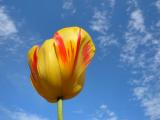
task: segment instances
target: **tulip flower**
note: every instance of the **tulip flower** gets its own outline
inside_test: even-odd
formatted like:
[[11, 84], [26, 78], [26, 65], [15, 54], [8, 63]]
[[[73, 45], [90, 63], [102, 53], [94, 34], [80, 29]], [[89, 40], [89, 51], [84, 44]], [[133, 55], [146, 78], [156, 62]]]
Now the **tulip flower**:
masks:
[[69, 99], [75, 96], [82, 90], [84, 83], [85, 79], [85, 75], [86, 69], [88, 65], [93, 57], [95, 52], [95, 47], [89, 34], [83, 29], [79, 27], [69, 27], [61, 29], [55, 33], [53, 37], [45, 41], [44, 42], [40, 47], [40, 45], [36, 45], [31, 48], [28, 53], [28, 61], [31, 72], [30, 77], [33, 85], [37, 92], [44, 98], [49, 102], [53, 103], [54, 102], [58, 102], [58, 114], [59, 120], [62, 120], [62, 100]]

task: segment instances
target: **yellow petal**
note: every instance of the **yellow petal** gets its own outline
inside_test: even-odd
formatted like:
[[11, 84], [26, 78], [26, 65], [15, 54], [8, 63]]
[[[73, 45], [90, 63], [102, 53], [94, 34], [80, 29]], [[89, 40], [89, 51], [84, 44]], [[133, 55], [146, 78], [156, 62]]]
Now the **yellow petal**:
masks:
[[[80, 31], [79, 40], [80, 38], [80, 45], [76, 47], [78, 47], [77, 52], [77, 56], [75, 57], [75, 61], [73, 74], [72, 78], [74, 82], [75, 81], [73, 85], [74, 86], [72, 92], [78, 94], [81, 90], [82, 90], [85, 78], [85, 72], [88, 65], [93, 57], [95, 53], [95, 47], [93, 43], [91, 38], [88, 33], [81, 28]], [[76, 91], [78, 92], [76, 93]]]
[[32, 75], [31, 74], [30, 78], [32, 82], [33, 87], [34, 87], [39, 94], [46, 99], [48, 100], [46, 101], [52, 102], [56, 102], [57, 100], [57, 98], [51, 94], [49, 93], [47, 93], [49, 92], [44, 89], [46, 88], [43, 88], [43, 87], [38, 80], [39, 79], [34, 79]]
[[39, 48], [39, 46], [37, 45], [33, 46], [28, 52], [28, 62], [31, 69], [33, 62], [33, 61], [35, 50]]
[[56, 102], [58, 98], [67, 99], [74, 97], [76, 95], [82, 90], [85, 79], [85, 72], [88, 65], [93, 57], [95, 52], [95, 48], [91, 38], [87, 32], [81, 28], [79, 27], [67, 27], [69, 28], [64, 28], [55, 33], [53, 38], [45, 41], [42, 45], [41, 47], [37, 46], [37, 45], [31, 48], [28, 53], [28, 60], [31, 71], [31, 80], [33, 85], [39, 94], [49, 101], [50, 102]]
[[47, 90], [45, 91], [49, 93], [56, 98], [60, 97], [62, 96], [61, 85], [62, 84], [61, 73], [58, 60], [57, 59], [57, 58], [54, 47], [54, 43], [53, 39], [49, 39], [44, 42], [39, 50], [38, 55], [38, 72], [40, 79], [40, 84]]
[[84, 72], [79, 76], [80, 77], [76, 79], [76, 83], [71, 86], [73, 87], [70, 86], [66, 86], [65, 88], [67, 89], [64, 90], [64, 94], [63, 99], [67, 99], [71, 98], [75, 96], [82, 90], [85, 80], [85, 72]]
[[76, 79], [85, 71], [88, 65], [93, 57], [95, 53], [95, 47], [92, 41], [92, 38], [90, 36], [85, 30], [81, 29], [81, 41], [80, 46], [78, 52], [77, 58], [76, 59], [76, 63], [75, 65], [73, 78]]
[[62, 74], [62, 79], [69, 79], [71, 77], [73, 69], [74, 62], [76, 51], [77, 40], [79, 29], [75, 28], [64, 28], [55, 33], [54, 38], [55, 43], [55, 47], [56, 51], [60, 66]]
[[85, 70], [86, 68], [93, 56], [95, 51], [95, 48], [91, 38], [88, 33], [81, 28], [77, 27], [70, 27], [68, 28], [64, 28], [58, 31], [54, 36], [55, 41], [56, 51], [58, 58], [62, 75], [63, 83], [62, 81], [63, 97], [66, 98], [70, 98], [68, 97], [74, 96], [82, 89], [83, 85], [82, 83], [80, 86], [79, 81], [84, 81], [84, 76]]
[[46, 85], [42, 84], [42, 81], [45, 81], [41, 79], [43, 78], [39, 76], [38, 69], [38, 65], [37, 67], [38, 63], [38, 57], [39, 47], [40, 46], [36, 45], [34, 46], [29, 50], [28, 55], [28, 60], [31, 71], [31, 75], [30, 76], [32, 83], [32, 84], [39, 94], [49, 101], [49, 102], [53, 102], [57, 101], [57, 97], [54, 96], [53, 93], [49, 92], [48, 93], [49, 89]]
[[71, 90], [69, 89], [73, 89], [73, 85], [74, 81], [72, 78], [73, 73], [74, 69], [74, 62], [76, 54], [77, 47], [76, 49], [77, 43], [77, 39], [79, 31], [79, 28], [78, 30], [76, 26], [75, 28], [65, 28], [60, 30], [54, 35], [55, 47], [59, 63], [61, 71], [62, 85], [62, 90], [63, 98], [65, 97], [67, 92]]

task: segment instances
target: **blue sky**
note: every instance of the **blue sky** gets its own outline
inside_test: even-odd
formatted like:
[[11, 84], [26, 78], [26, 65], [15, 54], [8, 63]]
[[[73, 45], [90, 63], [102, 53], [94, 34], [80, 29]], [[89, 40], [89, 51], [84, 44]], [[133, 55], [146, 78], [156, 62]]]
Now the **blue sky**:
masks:
[[40, 44], [45, 40], [52, 37], [55, 31], [64, 27], [71, 26], [80, 26], [87, 30], [92, 37], [96, 47], [96, 53], [94, 58], [88, 68], [86, 76], [86, 82], [83, 90], [79, 95], [72, 99], [64, 101], [64, 120], [70, 120], [74, 119], [79, 120], [160, 120], [160, 70], [159, 72], [160, 64], [160, 0], [120, 0], [122, 1], [114, 0], [48, 0], [44, 1], [36, 0], [28, 0], [24, 1], [20, 0], [12, 1], [14, 0], [0, 0], [0, 120], [57, 120], [56, 104], [51, 104], [38, 95], [36, 91], [32, 88], [29, 76], [30, 72], [28, 67], [27, 58], [27, 51], [35, 44]]

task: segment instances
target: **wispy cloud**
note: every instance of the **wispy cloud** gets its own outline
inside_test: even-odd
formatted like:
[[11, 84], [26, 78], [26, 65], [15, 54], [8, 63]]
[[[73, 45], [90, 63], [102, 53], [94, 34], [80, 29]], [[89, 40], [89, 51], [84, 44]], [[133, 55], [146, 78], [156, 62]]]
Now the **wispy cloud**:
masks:
[[109, 26], [108, 25], [107, 13], [104, 9], [104, 11], [102, 11], [95, 9], [92, 19], [90, 22], [91, 25], [90, 26], [91, 29], [96, 32], [103, 34], [105, 34], [105, 33], [108, 29]]
[[7, 39], [14, 37], [15, 35], [18, 31], [16, 26], [14, 22], [10, 17], [11, 16], [8, 16], [6, 9], [4, 6], [0, 6], [0, 36], [1, 40], [0, 38], [0, 44], [2, 44], [5, 42], [2, 40]]
[[131, 18], [129, 22], [129, 27], [128, 25], [129, 29], [133, 29], [132, 28], [138, 31], [143, 32], [144, 32], [145, 28], [144, 23], [144, 19], [142, 13], [143, 12], [139, 9], [136, 10], [131, 13], [130, 19]]
[[70, 13], [73, 14], [76, 12], [76, 8], [74, 6], [74, 2], [73, 4], [74, 0], [63, 0], [63, 4], [62, 7], [65, 11]]
[[1, 110], [0, 114], [2, 118], [8, 120], [8, 119], [13, 120], [50, 120], [47, 118], [42, 117], [39, 115], [27, 112], [22, 109], [20, 109], [13, 111], [15, 110], [10, 110], [6, 108], [2, 107], [0, 107], [0, 112]]
[[116, 0], [109, 0], [109, 1], [111, 8], [114, 8], [116, 3]]
[[[5, 6], [0, 6], [0, 46], [1, 46], [0, 50], [10, 54], [15, 53], [16, 50], [23, 42], [18, 35], [18, 33], [19, 31], [17, 26], [15, 22], [9, 14], [8, 11]], [[10, 46], [8, 46], [8, 43], [13, 44]], [[2, 56], [5, 57], [5, 56], [6, 55]]]
[[[97, 39], [98, 43], [99, 41], [99, 46], [103, 53], [103, 57], [104, 56], [106, 55], [106, 51], [107, 47], [111, 46], [112, 45], [117, 45], [118, 42], [117, 41], [115, 38], [113, 33], [109, 33], [109, 30], [111, 26], [110, 20], [112, 15], [112, 13], [109, 14], [106, 10], [102, 10], [95, 8], [94, 11], [92, 18], [90, 22], [90, 28], [95, 32], [98, 34]], [[113, 10], [114, 7], [113, 6], [115, 5], [115, 1], [110, 0], [110, 6], [111, 4]]]
[[156, 27], [159, 27], [160, 29], [160, 20], [156, 23]]
[[160, 0], [157, 0], [155, 3], [156, 6], [159, 11], [160, 11]]
[[121, 55], [122, 60], [127, 62], [131, 63], [135, 62], [136, 59], [140, 59], [139, 61], [142, 61], [138, 63], [135, 65], [141, 66], [142, 68], [142, 64], [144, 66], [142, 62], [143, 57], [145, 56], [144, 52], [146, 50], [144, 49], [143, 49], [144, 51], [140, 51], [142, 54], [140, 54], [139, 58], [136, 57], [138, 56], [135, 56], [137, 52], [138, 47], [142, 45], [145, 47], [148, 43], [146, 42], [151, 42], [148, 40], [152, 39], [152, 34], [148, 32], [147, 31], [144, 24], [144, 18], [142, 14], [142, 11], [139, 9], [135, 9], [132, 13], [131, 11], [130, 20], [128, 24], [128, 30], [125, 34], [126, 43], [123, 47], [123, 51]]
[[[160, 12], [160, 0], [156, 0], [155, 5], [158, 11], [159, 14]], [[160, 28], [160, 20], [158, 20], [156, 24], [156, 27]]]
[[[28, 30], [28, 34], [26, 29], [25, 31], [27, 32], [21, 32], [24, 26], [21, 28], [17, 25], [21, 23], [21, 21], [19, 21], [15, 20], [13, 16], [10, 15], [10, 11], [11, 12], [5, 5], [0, 5], [0, 49], [3, 54], [0, 55], [1, 60], [8, 56], [16, 54], [16, 53], [25, 49], [31, 44], [32, 44], [36, 41], [33, 41], [33, 39], [38, 40], [39, 36], [32, 33], [31, 35]], [[23, 54], [20, 54], [17, 56], [21, 58]]]
[[[160, 44], [159, 39], [157, 39], [155, 34], [148, 29], [145, 24], [145, 18], [141, 9], [139, 9], [136, 4], [135, 9], [131, 11], [130, 15], [130, 19], [128, 23], [128, 28], [127, 26], [128, 31], [124, 35], [126, 42], [122, 49], [121, 58], [121, 60], [125, 63], [126, 63], [133, 68], [134, 74], [136, 73], [137, 75], [141, 77], [136, 78], [132, 81], [134, 88], [133, 87], [133, 92], [136, 97], [140, 102], [142, 107], [144, 108], [145, 114], [147, 116], [152, 120], [159, 120], [160, 118], [160, 88], [159, 83], [160, 85], [160, 79], [159, 75], [160, 75], [159, 69], [160, 65]], [[155, 32], [156, 31], [158, 29], [154, 28]], [[135, 0], [134, 3], [135, 5]]]
[[91, 117], [90, 120], [118, 120], [118, 118], [115, 113], [108, 109], [107, 105], [103, 104], [104, 105], [100, 105], [98, 109], [96, 110], [95, 114], [93, 114], [89, 117]]

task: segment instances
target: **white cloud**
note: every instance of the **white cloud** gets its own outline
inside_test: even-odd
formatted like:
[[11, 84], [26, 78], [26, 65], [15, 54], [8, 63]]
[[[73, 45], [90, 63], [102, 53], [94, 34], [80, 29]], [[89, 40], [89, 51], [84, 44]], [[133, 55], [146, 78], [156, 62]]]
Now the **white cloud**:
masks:
[[[155, 5], [158, 10], [159, 13], [160, 11], [160, 0], [156, 0]], [[158, 20], [156, 24], [156, 27], [160, 28], [160, 20]]]
[[98, 108], [103, 109], [107, 109], [107, 105], [103, 104]]
[[[21, 24], [21, 21], [16, 21], [16, 18], [15, 20], [13, 15], [12, 17], [10, 14], [9, 8], [8, 10], [7, 7], [8, 6], [0, 5], [0, 50], [2, 54], [0, 56], [2, 59], [0, 59], [1, 62], [5, 60], [2, 60], [5, 59], [8, 57], [16, 54], [16, 58], [13, 58], [13, 56], [12, 57], [13, 59], [11, 60], [18, 60], [19, 57], [19, 61], [20, 60], [23, 60], [21, 58], [25, 56], [24, 54], [21, 54], [19, 52], [24, 50], [28, 48], [29, 46], [30, 45], [36, 42], [36, 40], [40, 40], [37, 38], [39, 38], [37, 34], [36, 36], [34, 32], [30, 33], [30, 31], [25, 30], [25, 32], [19, 32], [23, 30], [25, 26], [21, 25], [21, 27], [16, 24]], [[34, 38], [34, 42], [33, 40]], [[19, 54], [17, 54], [18, 52]]]
[[152, 34], [147, 31], [144, 24], [144, 18], [140, 9], [136, 9], [130, 13], [130, 19], [128, 25], [128, 30], [125, 34], [126, 43], [123, 47], [122, 51], [123, 51], [121, 55], [122, 60], [128, 63], [132, 63], [138, 61], [136, 60], [140, 61], [135, 64], [135, 65], [143, 67], [145, 66], [144, 63], [145, 58], [144, 58], [147, 53], [146, 54], [145, 49], [141, 49], [139, 56], [137, 58], [137, 53], [136, 55], [139, 46], [144, 46], [144, 48], [146, 48], [148, 44], [149, 45], [153, 44], [153, 38]]
[[160, 0], [157, 0], [155, 3], [156, 6], [159, 11], [160, 9]]
[[8, 55], [8, 53], [15, 53], [18, 47], [22, 45], [23, 43], [23, 41], [21, 40], [19, 35], [18, 34], [19, 31], [17, 27], [15, 22], [9, 14], [5, 6], [0, 6], [0, 50], [7, 53], [7, 54], [2, 57], [6, 57], [4, 56]]
[[1, 114], [0, 112], [1, 116], [4, 116], [5, 114], [5, 118], [9, 118], [11, 120], [49, 120], [49, 119], [42, 117], [36, 114], [29, 113], [25, 111], [22, 109], [20, 109], [16, 111], [10, 110], [3, 107], [0, 108]]
[[115, 113], [108, 109], [107, 105], [103, 104], [104, 105], [100, 105], [96, 112], [94, 113], [96, 114], [92, 114], [90, 120], [118, 120], [118, 118]]
[[[141, 101], [141, 104], [144, 108], [145, 106], [145, 115], [150, 117], [151, 120], [159, 120], [160, 118], [160, 96], [159, 92], [160, 88], [157, 84], [156, 87], [154, 84], [153, 86], [151, 85], [147, 84], [142, 87], [136, 87], [134, 90], [134, 94], [136, 95], [137, 99]], [[155, 79], [154, 77], [153, 81]]]
[[76, 8], [74, 7], [73, 0], [63, 0], [63, 3], [62, 8], [67, 11], [68, 11], [72, 14], [74, 14], [76, 12]]
[[116, 2], [116, 0], [107, 0], [100, 3], [100, 8], [95, 7], [93, 13], [92, 18], [89, 22], [90, 26], [89, 26], [93, 32], [94, 31], [97, 35], [97, 38], [96, 39], [99, 44], [98, 45], [102, 53], [103, 54], [99, 57], [102, 58], [108, 54], [107, 51], [110, 47], [110, 46], [114, 47], [112, 46], [117, 46], [118, 44], [118, 42], [114, 34], [111, 30], [112, 29], [112, 25], [111, 21], [112, 17]]
[[139, 9], [136, 10], [131, 13], [131, 19], [129, 23], [129, 28], [131, 25], [131, 28], [134, 27], [132, 28], [141, 32], [144, 32], [145, 27], [144, 24], [144, 17], [143, 19], [142, 11]]
[[111, 8], [114, 8], [115, 4], [116, 4], [116, 0], [109, 0], [109, 1]]
[[[153, 32], [149, 32], [148, 27], [146, 28], [145, 24], [145, 20], [143, 14], [143, 13], [137, 6], [130, 14], [130, 19], [128, 23], [127, 31], [124, 36], [126, 41], [122, 48], [121, 59], [125, 64], [128, 63], [128, 65], [132, 67], [134, 72], [138, 74], [139, 78], [136, 78], [136, 80], [132, 80], [133, 86], [134, 86], [133, 91], [133, 92], [135, 96], [140, 102], [142, 107], [144, 108], [145, 114], [147, 116], [152, 120], [159, 120], [160, 118], [160, 85], [159, 87], [160, 81], [160, 73], [159, 69], [160, 65], [160, 42], [159, 40]], [[157, 31], [157, 28], [154, 28], [155, 31]]]
[[102, 52], [103, 52], [103, 56], [107, 55], [106, 54], [106, 51], [107, 47], [111, 46], [112, 45], [117, 45], [118, 42], [117, 41], [115, 38], [113, 33], [109, 33], [109, 29], [111, 25], [110, 22], [110, 18], [111, 16], [106, 12], [108, 11], [104, 10], [95, 9], [94, 13], [90, 22], [90, 28], [95, 32], [98, 34], [97, 39], [98, 43], [99, 41], [99, 46]]
[[160, 20], [156, 23], [156, 27], [159, 27], [160, 29]]
[[92, 30], [102, 34], [105, 34], [108, 29], [108, 22], [107, 15], [106, 11], [101, 11], [96, 9], [94, 12], [94, 14], [91, 21], [90, 22], [91, 26], [90, 24], [90, 27]]
[[1, 37], [0, 44], [2, 44], [3, 43], [2, 38], [4, 39], [5, 38], [9, 38], [14, 37], [14, 36], [18, 31], [16, 26], [14, 22], [10, 17], [10, 15], [9, 17], [6, 11], [6, 8], [4, 6], [0, 6], [0, 39]]

